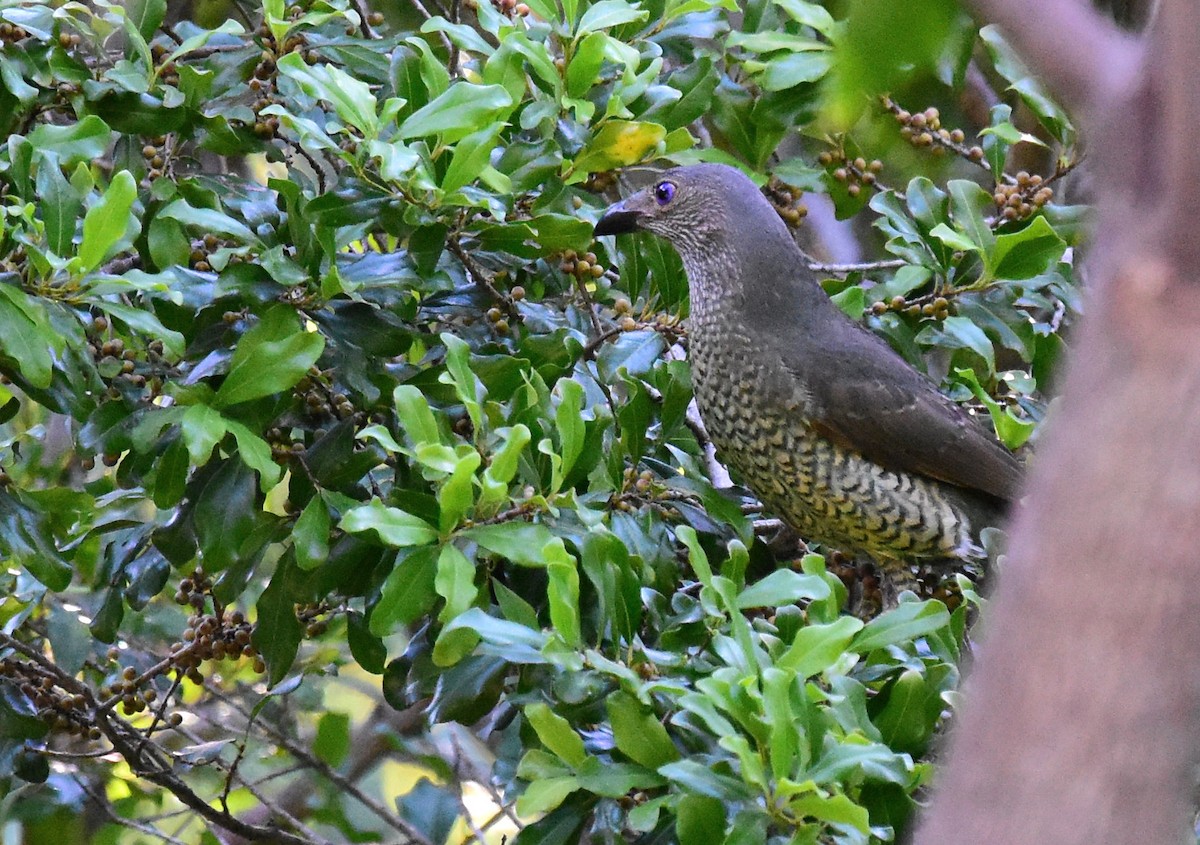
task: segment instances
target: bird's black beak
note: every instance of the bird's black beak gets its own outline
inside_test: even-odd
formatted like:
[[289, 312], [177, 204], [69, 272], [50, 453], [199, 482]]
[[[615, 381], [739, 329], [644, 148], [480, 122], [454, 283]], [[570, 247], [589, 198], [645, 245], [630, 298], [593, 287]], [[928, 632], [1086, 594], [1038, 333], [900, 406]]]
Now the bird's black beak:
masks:
[[631, 233], [639, 230], [640, 212], [628, 207], [628, 200], [623, 200], [612, 205], [606, 210], [596, 225], [593, 233], [594, 237]]

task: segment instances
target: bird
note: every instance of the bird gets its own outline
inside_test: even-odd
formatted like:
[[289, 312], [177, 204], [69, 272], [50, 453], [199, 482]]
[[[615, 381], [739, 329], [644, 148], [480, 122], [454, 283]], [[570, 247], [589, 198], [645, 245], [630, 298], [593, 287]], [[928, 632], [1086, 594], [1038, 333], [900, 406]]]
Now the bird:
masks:
[[667, 240], [679, 254], [689, 284], [688, 351], [696, 403], [718, 456], [764, 504], [807, 542], [857, 558], [865, 555], [900, 585], [911, 584], [914, 564], [981, 561], [980, 530], [1000, 523], [1020, 492], [1024, 465], [971, 415], [876, 335], [830, 300], [775, 209], [740, 168], [706, 162], [661, 172], [652, 185], [606, 208], [593, 229], [596, 237], [645, 231]]

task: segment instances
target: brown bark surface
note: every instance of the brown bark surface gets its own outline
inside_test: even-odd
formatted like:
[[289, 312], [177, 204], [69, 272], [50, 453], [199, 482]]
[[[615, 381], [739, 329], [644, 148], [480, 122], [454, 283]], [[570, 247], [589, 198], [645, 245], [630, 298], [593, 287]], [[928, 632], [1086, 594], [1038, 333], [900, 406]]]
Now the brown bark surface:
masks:
[[1188, 0], [1166, 0], [1145, 39], [1134, 42], [1080, 3], [1021, 0], [975, 0], [980, 16], [998, 23], [1071, 107], [1083, 114], [1102, 210], [1090, 251], [1088, 312], [1075, 340], [1060, 405], [1055, 410], [1011, 534], [1010, 554], [995, 596], [975, 671], [969, 680], [932, 807], [916, 837], [918, 845], [958, 843], [1085, 845], [1182, 843], [1192, 824], [1196, 767], [1200, 764], [1200, 340], [1200, 239], [1195, 232], [1200, 196], [1191, 184], [1200, 145], [1200, 6]]

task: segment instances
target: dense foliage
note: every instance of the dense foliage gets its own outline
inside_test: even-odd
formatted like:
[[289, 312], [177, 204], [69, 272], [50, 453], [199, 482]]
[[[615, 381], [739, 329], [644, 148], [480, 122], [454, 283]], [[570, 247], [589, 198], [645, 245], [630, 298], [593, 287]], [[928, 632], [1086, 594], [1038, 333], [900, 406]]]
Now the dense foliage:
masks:
[[597, 213], [624, 190], [616, 170], [645, 162], [718, 160], [745, 166], [807, 243], [806, 191], [852, 220], [863, 263], [826, 269], [830, 294], [1019, 446], [1034, 433], [1078, 293], [1069, 258], [1081, 215], [1056, 195], [1074, 163], [1074, 129], [992, 29], [979, 30], [951, 3], [682, 0], [470, 0], [370, 10], [344, 0], [269, 1], [168, 12], [165, 0], [0, 3], [0, 412], [2, 416], [0, 681], [0, 816], [23, 841], [219, 841], [414, 841], [515, 836], [520, 845], [623, 840], [693, 843], [893, 841], [931, 775], [928, 749], [953, 700], [968, 623], [981, 601], [961, 573], [867, 622], [845, 612], [848, 593], [870, 593], [875, 579], [859, 564], [768, 542], [775, 526], [744, 491], [718, 491], [690, 403], [685, 282], [671, 249], [648, 237], [591, 243]]

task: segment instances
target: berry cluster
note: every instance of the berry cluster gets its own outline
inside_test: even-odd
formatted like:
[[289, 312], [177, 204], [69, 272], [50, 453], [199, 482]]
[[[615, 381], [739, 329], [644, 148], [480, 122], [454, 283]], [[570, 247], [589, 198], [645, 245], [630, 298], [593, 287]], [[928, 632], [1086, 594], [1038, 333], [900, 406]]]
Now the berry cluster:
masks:
[[1001, 184], [996, 186], [992, 197], [1004, 221], [1026, 220], [1053, 199], [1053, 189], [1044, 183], [1043, 177], [1037, 174], [1030, 174], [1022, 170], [1016, 176], [1016, 184]]
[[161, 44], [152, 44], [151, 49], [151, 55], [154, 62], [158, 65], [158, 79], [161, 84], [167, 85], [178, 86], [180, 81], [177, 64], [167, 59], [170, 51], [167, 47]]
[[914, 317], [929, 317], [939, 320], [943, 320], [950, 316], [950, 302], [945, 296], [926, 297], [924, 302], [911, 301], [898, 294], [889, 300], [881, 300], [872, 304], [871, 312], [876, 315], [881, 315], [889, 311], [900, 313]]
[[514, 0], [493, 0], [494, 6], [504, 14], [510, 17], [514, 15], [525, 17], [530, 13], [530, 7], [525, 3]]
[[[302, 399], [306, 415], [313, 418], [323, 418], [334, 417], [338, 419], [346, 419], [359, 416], [360, 413], [348, 396], [342, 392], [334, 390], [329, 375], [315, 366], [297, 384], [294, 389], [295, 394]], [[290, 451], [297, 451], [293, 445]]]
[[599, 262], [595, 253], [589, 252], [581, 255], [571, 248], [563, 253], [559, 269], [565, 274], [574, 276], [581, 281], [586, 281], [599, 278], [604, 275], [605, 269]]
[[0, 43], [16, 43], [29, 37], [29, 32], [22, 27], [11, 23], [7, 21], [0, 21]]
[[[524, 17], [530, 14], [531, 10], [529, 6], [525, 3], [517, 0], [491, 0], [491, 4], [500, 12], [510, 18], [514, 16]], [[479, 0], [465, 0], [464, 4], [468, 9], [477, 10], [479, 5]]]
[[[188, 258], [191, 268], [199, 272], [211, 272], [214, 268], [213, 253], [223, 248], [238, 246], [237, 242], [221, 238], [210, 232], [199, 238], [191, 241], [191, 251]], [[254, 255], [231, 251], [224, 258], [225, 262], [230, 265], [254, 260]], [[219, 262], [215, 262], [217, 267], [226, 266]]]
[[609, 504], [614, 511], [631, 512], [643, 506], [647, 506], [656, 511], [663, 517], [670, 517], [671, 512], [655, 500], [656, 495], [663, 493], [663, 488], [650, 470], [639, 471], [634, 467], [626, 467], [623, 473], [622, 488], [611, 496]]
[[872, 564], [864, 562], [857, 562], [839, 552], [833, 552], [828, 555], [827, 568], [830, 573], [841, 580], [846, 589], [853, 607], [861, 615], [873, 615], [883, 607], [883, 599], [879, 575]]
[[266, 670], [265, 663], [251, 642], [253, 627], [245, 618], [240, 610], [226, 611], [222, 615], [195, 613], [188, 619], [188, 626], [183, 633], [183, 642], [173, 645], [172, 663], [175, 669], [194, 684], [201, 685], [205, 681], [200, 669], [205, 661], [237, 660], [244, 657], [251, 660], [254, 673], [263, 674]]
[[[308, 65], [316, 64], [320, 59], [319, 55], [308, 47], [308, 43], [302, 32], [290, 33], [282, 44], [278, 43], [270, 27], [264, 21], [255, 32], [262, 49], [247, 86], [259, 96], [251, 106], [255, 119], [252, 130], [256, 136], [264, 140], [270, 140], [276, 137], [280, 126], [278, 116], [261, 114], [265, 108], [284, 102], [277, 92], [277, 63], [279, 57], [297, 51]], [[298, 21], [306, 13], [298, 4], [288, 8], [288, 20]], [[353, 35], [355, 31], [351, 27], [346, 34]], [[382, 16], [378, 16], [378, 22], [382, 23]]]
[[108, 318], [101, 314], [93, 317], [85, 329], [88, 339], [88, 350], [97, 366], [97, 372], [110, 384], [110, 398], [119, 398], [121, 387], [131, 387], [139, 390], [150, 384], [152, 388], [157, 388], [157, 382], [147, 376], [153, 365], [159, 364], [164, 352], [163, 341], [155, 339], [146, 345], [146, 360], [141, 368], [144, 372], [138, 372], [139, 353], [134, 349], [126, 347], [124, 340], [117, 336], [109, 336], [110, 324]]
[[167, 148], [168, 138], [164, 136], [156, 136], [148, 139], [142, 150], [142, 154], [147, 166], [147, 179], [152, 181], [164, 175], [168, 152]]
[[30, 702], [37, 708], [38, 716], [53, 729], [75, 736], [96, 740], [101, 738], [101, 731], [93, 725], [90, 713], [93, 704], [86, 695], [61, 688], [54, 678], [44, 672], [35, 664], [10, 657], [0, 660], [0, 677], [13, 681]]
[[[101, 687], [98, 691], [102, 698], [118, 698], [121, 706], [123, 715], [130, 716], [143, 712], [158, 700], [158, 690], [153, 686], [148, 684], [146, 679], [142, 679], [134, 666], [126, 666], [122, 671], [120, 678], [107, 687]], [[174, 714], [168, 723], [176, 726], [183, 720], [179, 714]], [[178, 715], [178, 721], [173, 720]]]
[[843, 150], [829, 150], [818, 154], [818, 162], [827, 168], [834, 167], [831, 174], [833, 179], [846, 185], [847, 193], [852, 197], [857, 197], [861, 192], [863, 186], [876, 186], [878, 175], [883, 170], [883, 164], [878, 158], [869, 162], [860, 156], [850, 160]]
[[808, 209], [802, 202], [803, 192], [773, 177], [764, 188], [764, 193], [776, 211], [788, 226], [792, 228], [797, 227], [807, 214]]
[[901, 124], [900, 134], [914, 146], [920, 148], [929, 148], [934, 155], [940, 155], [949, 150], [975, 163], [982, 163], [984, 159], [984, 150], [978, 145], [964, 147], [965, 133], [960, 128], [948, 129], [942, 126], [939, 109], [931, 107], [919, 112], [910, 112], [901, 108], [889, 99], [884, 102], [892, 112], [897, 122]]

